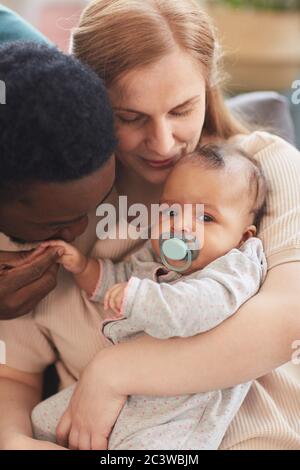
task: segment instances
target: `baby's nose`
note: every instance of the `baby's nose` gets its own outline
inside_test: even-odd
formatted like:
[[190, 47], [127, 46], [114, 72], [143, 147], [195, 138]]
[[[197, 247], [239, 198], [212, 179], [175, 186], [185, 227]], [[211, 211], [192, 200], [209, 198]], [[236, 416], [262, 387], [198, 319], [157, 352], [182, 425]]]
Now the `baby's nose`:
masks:
[[182, 234], [191, 234], [192, 232], [192, 226], [191, 221], [186, 220], [182, 217], [176, 217], [174, 220], [172, 225], [173, 225], [174, 230], [178, 232], [182, 232]]
[[194, 236], [192, 227], [186, 225], [182, 227], [180, 227], [179, 232], [180, 232], [182, 237], [187, 239], [192, 238]]
[[191, 235], [193, 231], [191, 227], [189, 226], [184, 226], [183, 229], [183, 233], [186, 235]]

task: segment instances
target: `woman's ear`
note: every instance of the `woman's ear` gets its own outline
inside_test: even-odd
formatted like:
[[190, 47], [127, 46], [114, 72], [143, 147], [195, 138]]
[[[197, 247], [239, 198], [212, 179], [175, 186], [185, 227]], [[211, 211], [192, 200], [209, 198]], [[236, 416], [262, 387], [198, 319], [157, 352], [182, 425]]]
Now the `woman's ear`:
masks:
[[239, 243], [238, 248], [247, 240], [252, 237], [256, 236], [256, 234], [257, 230], [255, 225], [251, 225], [247, 227], [245, 229], [242, 237]]

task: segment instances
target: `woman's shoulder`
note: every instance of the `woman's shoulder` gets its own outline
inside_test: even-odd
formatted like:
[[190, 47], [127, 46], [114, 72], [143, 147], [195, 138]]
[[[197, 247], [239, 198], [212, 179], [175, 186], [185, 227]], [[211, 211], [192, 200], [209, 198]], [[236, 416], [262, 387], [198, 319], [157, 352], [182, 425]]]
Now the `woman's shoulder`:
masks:
[[248, 134], [239, 134], [232, 137], [229, 141], [237, 144], [241, 147], [250, 155], [254, 157], [258, 154], [263, 152], [269, 153], [273, 151], [275, 152], [280, 149], [286, 153], [291, 152], [298, 152], [296, 148], [288, 142], [282, 138], [276, 135], [266, 131], [260, 131], [258, 130]]

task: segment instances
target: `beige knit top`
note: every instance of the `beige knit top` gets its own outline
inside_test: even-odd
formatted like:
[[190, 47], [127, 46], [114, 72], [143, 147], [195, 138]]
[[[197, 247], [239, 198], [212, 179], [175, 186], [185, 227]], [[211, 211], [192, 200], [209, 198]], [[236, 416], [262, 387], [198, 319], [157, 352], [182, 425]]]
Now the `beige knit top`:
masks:
[[[33, 312], [19, 319], [0, 322], [0, 339], [6, 343], [7, 365], [19, 370], [35, 373], [43, 371], [49, 364], [56, 362], [63, 387], [73, 382], [99, 349], [110, 345], [101, 333], [102, 313], [100, 304], [92, 304], [76, 286], [70, 274], [60, 269], [57, 288], [44, 299]], [[300, 260], [300, 153], [292, 146], [280, 138], [265, 132], [255, 132], [247, 136], [234, 137], [246, 151], [260, 162], [271, 187], [267, 203], [270, 212], [264, 218], [258, 235], [263, 242], [269, 269], [280, 264]], [[300, 449], [300, 377], [277, 370], [255, 381], [242, 407], [227, 432], [222, 444], [221, 449]], [[141, 241], [131, 240], [98, 240], [95, 245], [97, 217], [92, 213], [87, 231], [76, 241], [76, 245], [84, 252], [89, 252], [94, 245], [93, 255], [119, 260], [140, 245]], [[9, 240], [0, 233], [0, 250], [18, 250]], [[117, 205], [118, 195], [114, 190], [106, 201]]]

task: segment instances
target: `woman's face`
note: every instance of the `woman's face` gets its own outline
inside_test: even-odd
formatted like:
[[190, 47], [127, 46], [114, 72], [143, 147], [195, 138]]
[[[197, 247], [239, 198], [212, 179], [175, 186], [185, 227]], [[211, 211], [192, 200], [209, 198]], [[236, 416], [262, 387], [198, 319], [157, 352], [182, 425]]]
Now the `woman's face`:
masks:
[[194, 150], [200, 138], [205, 116], [205, 81], [199, 63], [189, 54], [178, 49], [153, 64], [133, 70], [120, 79], [109, 90], [110, 95], [116, 118], [116, 130], [119, 143], [116, 155], [121, 164], [130, 172], [152, 184], [163, 184], [172, 167], [183, 155]]

